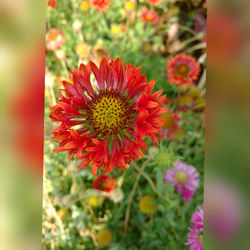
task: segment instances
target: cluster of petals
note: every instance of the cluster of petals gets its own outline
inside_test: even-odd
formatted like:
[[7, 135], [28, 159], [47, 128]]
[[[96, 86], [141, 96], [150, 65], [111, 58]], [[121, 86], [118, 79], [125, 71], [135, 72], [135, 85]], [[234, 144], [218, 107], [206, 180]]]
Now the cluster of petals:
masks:
[[[159, 117], [168, 110], [162, 106], [166, 96], [161, 96], [163, 89], [151, 94], [156, 80], [147, 82], [145, 74], [141, 74], [140, 67], [136, 67], [131, 64], [125, 65], [124, 61], [117, 59], [109, 61], [105, 58], [102, 58], [99, 69], [92, 61], [87, 65], [81, 64], [79, 69], [75, 69], [72, 73], [73, 79], [73, 84], [63, 81], [64, 89], [59, 91], [60, 98], [55, 106], [50, 107], [51, 111], [50, 118], [55, 122], [60, 122], [60, 124], [53, 132], [55, 141], [59, 143], [59, 147], [54, 150], [55, 152], [68, 151], [70, 160], [73, 155], [82, 160], [79, 167], [83, 167], [91, 163], [93, 176], [103, 165], [104, 169], [104, 173], [110, 171], [114, 168], [126, 170], [126, 164], [130, 164], [131, 160], [135, 160], [144, 156], [142, 150], [148, 150], [144, 141], [145, 136], [150, 136], [154, 143], [159, 144], [156, 135], [165, 122], [163, 118]], [[91, 124], [87, 114], [92, 101], [99, 98], [101, 93], [120, 96], [128, 103], [131, 114], [124, 127], [116, 134], [106, 135], [106, 137], [98, 132]], [[91, 84], [90, 75], [93, 72], [94, 79]]]
[[117, 180], [113, 179], [107, 175], [102, 174], [98, 176], [93, 183], [93, 188], [99, 190], [107, 192], [109, 192], [113, 190], [115, 186], [116, 182], [116, 181]]
[[[178, 193], [182, 194], [182, 199], [187, 202], [191, 199], [194, 194], [196, 189], [199, 185], [199, 174], [196, 169], [196, 168], [192, 166], [180, 161], [176, 161], [174, 164], [175, 168], [168, 168], [168, 172], [164, 174], [164, 178], [167, 183], [173, 183], [173, 184], [176, 189]], [[180, 173], [183, 180], [184, 181], [179, 181], [177, 177], [178, 173]]]
[[90, 6], [91, 6], [96, 9], [100, 11], [98, 12], [102, 12], [104, 11], [110, 6], [111, 0], [89, 0], [89, 2]]
[[[177, 86], [186, 84], [188, 85], [192, 85], [198, 78], [200, 71], [200, 67], [195, 58], [191, 56], [184, 54], [177, 54], [177, 55], [169, 59], [169, 60], [166, 66], [167, 76], [168, 80], [170, 84], [176, 84]], [[185, 67], [187, 71], [182, 74], [177, 73], [179, 67]]]
[[203, 221], [204, 213], [203, 208], [204, 207], [200, 206], [197, 211], [193, 214], [191, 220], [193, 224], [192, 227], [188, 228], [189, 232], [187, 238], [187, 242], [184, 244], [186, 245], [190, 245], [190, 250], [203, 250]]
[[62, 32], [61, 30], [55, 29], [50, 29], [50, 30], [46, 35], [47, 48], [51, 50], [55, 50], [60, 49], [65, 42], [65, 37]]
[[159, 18], [157, 13], [156, 12], [151, 10], [146, 9], [142, 11], [142, 15], [141, 17], [143, 21], [150, 22], [157, 22]]

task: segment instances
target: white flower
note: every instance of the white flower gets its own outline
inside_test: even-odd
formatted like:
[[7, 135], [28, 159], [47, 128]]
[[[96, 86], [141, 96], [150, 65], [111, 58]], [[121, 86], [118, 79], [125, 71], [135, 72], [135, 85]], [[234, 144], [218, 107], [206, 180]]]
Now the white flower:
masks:
[[116, 188], [110, 192], [110, 199], [114, 202], [116, 203], [121, 201], [123, 199], [124, 195], [122, 189], [118, 188]]

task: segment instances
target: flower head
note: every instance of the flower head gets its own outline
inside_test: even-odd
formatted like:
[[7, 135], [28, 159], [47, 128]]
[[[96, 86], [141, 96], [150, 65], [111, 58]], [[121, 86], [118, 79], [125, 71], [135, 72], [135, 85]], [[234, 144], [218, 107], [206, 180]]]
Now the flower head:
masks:
[[124, 195], [122, 189], [118, 188], [116, 188], [110, 192], [110, 199], [114, 202], [116, 203], [121, 201], [123, 199]]
[[87, 12], [89, 9], [89, 4], [87, 0], [81, 2], [79, 8], [80, 6], [80, 8], [83, 12]]
[[146, 9], [142, 12], [142, 20], [148, 22], [157, 22], [158, 20], [158, 14], [154, 11]]
[[107, 175], [99, 175], [95, 181], [93, 183], [93, 188], [99, 190], [107, 192], [109, 192], [114, 189], [115, 183], [116, 185], [116, 180], [111, 178]]
[[122, 28], [121, 25], [117, 24], [112, 24], [111, 27], [111, 32], [113, 35], [117, 35], [121, 33], [122, 32]]
[[93, 207], [98, 207], [102, 204], [103, 200], [104, 199], [100, 196], [96, 195], [91, 195], [88, 199], [88, 204]]
[[55, 0], [48, 0], [47, 3], [47, 5], [53, 9], [56, 9], [57, 7], [57, 1]]
[[76, 47], [75, 49], [77, 54], [80, 58], [85, 58], [89, 56], [90, 52], [90, 48], [88, 44], [83, 42], [81, 43], [79, 43]]
[[169, 168], [167, 173], [165, 174], [164, 178], [166, 182], [172, 182], [177, 190], [177, 192], [182, 194], [182, 199], [186, 201], [190, 200], [194, 194], [195, 190], [199, 185], [199, 174], [196, 169], [192, 166], [185, 163], [184, 162], [176, 161], [174, 164], [175, 168]]
[[195, 58], [192, 57], [185, 54], [178, 54], [170, 59], [168, 62], [166, 67], [167, 71], [167, 76], [170, 84], [174, 84], [179, 85], [185, 84], [192, 85], [197, 79], [200, 72], [200, 67]]
[[110, 5], [111, 0], [89, 0], [90, 5], [94, 8], [99, 10], [99, 12], [102, 12], [106, 10]]
[[130, 12], [135, 10], [135, 2], [133, 1], [127, 1], [124, 6], [125, 10]]
[[155, 201], [156, 200], [152, 197], [147, 195], [143, 195], [145, 196], [142, 196], [140, 200], [139, 205], [141, 211], [148, 214], [149, 213], [151, 213], [155, 211], [157, 207]]
[[103, 229], [98, 232], [96, 236], [96, 238], [99, 244], [104, 246], [108, 246], [111, 243], [112, 239], [112, 234], [110, 230], [106, 228], [107, 229]]
[[162, 1], [160, 0], [147, 0], [147, 4], [148, 3], [152, 5], [157, 5]]
[[[111, 171], [115, 167], [118, 169], [126, 169], [126, 164], [128, 164], [133, 160], [143, 157], [142, 149], [147, 150], [144, 140], [145, 136], [150, 136], [154, 143], [159, 144], [156, 135], [165, 122], [160, 116], [167, 110], [161, 106], [166, 96], [159, 97], [163, 91], [163, 89], [151, 94], [156, 80], [146, 82], [146, 76], [140, 72], [140, 68], [137, 68], [131, 64], [125, 65], [125, 63], [118, 59], [109, 61], [105, 58], [102, 58], [99, 69], [92, 61], [87, 65], [81, 64], [79, 69], [75, 69], [72, 73], [73, 77], [73, 84], [64, 80], [64, 90], [59, 90], [60, 99], [55, 106], [50, 107], [51, 111], [50, 118], [55, 122], [62, 122], [54, 131], [54, 140], [60, 143], [59, 148], [55, 149], [56, 152], [69, 151], [70, 160], [74, 154], [79, 159], [83, 160], [79, 167], [83, 167], [92, 162], [92, 172], [95, 176], [98, 169], [104, 166], [104, 172]], [[94, 79], [91, 85], [90, 74], [92, 71]], [[95, 91], [92, 85], [96, 86]]]
[[199, 207], [197, 211], [192, 215], [192, 217], [191, 221], [194, 223], [191, 228], [187, 228], [189, 229], [189, 231], [187, 238], [187, 243], [186, 241], [185, 245], [190, 245], [190, 250], [203, 250], [203, 207]]
[[46, 38], [47, 44], [48, 49], [52, 50], [56, 50], [61, 48], [65, 41], [65, 37], [61, 31], [57, 29], [52, 29], [46, 34]]

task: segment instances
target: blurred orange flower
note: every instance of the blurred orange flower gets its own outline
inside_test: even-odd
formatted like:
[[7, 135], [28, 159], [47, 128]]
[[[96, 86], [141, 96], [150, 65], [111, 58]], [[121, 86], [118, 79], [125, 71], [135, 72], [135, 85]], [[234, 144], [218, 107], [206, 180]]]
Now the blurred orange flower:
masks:
[[146, 11], [145, 9], [142, 13], [142, 20], [148, 22], [157, 22], [159, 18], [158, 19], [158, 14], [155, 12], [151, 10], [146, 9]]
[[65, 37], [62, 32], [58, 29], [50, 29], [50, 31], [46, 34], [46, 38], [47, 44], [48, 49], [53, 50], [55, 50], [60, 49], [65, 42]]
[[103, 12], [104, 11], [110, 6], [111, 0], [89, 0], [90, 5], [94, 8], [99, 10], [99, 12]]

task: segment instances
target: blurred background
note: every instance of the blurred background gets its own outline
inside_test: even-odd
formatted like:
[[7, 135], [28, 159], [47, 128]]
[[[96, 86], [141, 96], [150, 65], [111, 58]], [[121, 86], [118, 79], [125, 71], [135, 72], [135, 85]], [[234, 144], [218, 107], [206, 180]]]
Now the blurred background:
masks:
[[[97, 248], [132, 249], [149, 246], [153, 249], [186, 249], [185, 244], [191, 215], [203, 201], [204, 155], [205, 159], [205, 229], [204, 248], [209, 249], [249, 249], [249, 216], [248, 212], [249, 202], [248, 192], [249, 188], [249, 82], [249, 26], [248, 1], [210, 1], [207, 7], [204, 1], [161, 1], [157, 4], [144, 1], [113, 1], [102, 11], [80, 1], [59, 1], [41, 2], [26, 0], [2, 0], [0, 4], [1, 19], [0, 28], [0, 61], [1, 103], [1, 200], [1, 249], [41, 249], [41, 238], [43, 238], [43, 249], [93, 249]], [[77, 171], [74, 160], [69, 167], [66, 153], [54, 154], [51, 150], [57, 145], [52, 141], [51, 132], [55, 125], [48, 120], [48, 105], [54, 104], [57, 98], [56, 89], [60, 87], [62, 78], [70, 81], [70, 71], [82, 62], [94, 61], [98, 63], [99, 58], [103, 55], [107, 57], [119, 57], [140, 67], [149, 80], [158, 78], [155, 90], [162, 88], [171, 101], [165, 105], [181, 116], [179, 125], [180, 129], [173, 139], [164, 138], [161, 149], [150, 148], [152, 166], [145, 170], [152, 180], [158, 191], [171, 197], [169, 203], [155, 193], [148, 181], [142, 176], [133, 200], [126, 243], [123, 239], [123, 217], [137, 171], [129, 169], [131, 175], [126, 176], [126, 172], [113, 174], [122, 192], [119, 202], [92, 188], [93, 177], [86, 171]], [[188, 91], [169, 84], [166, 75], [166, 64], [172, 56], [181, 53], [187, 53], [197, 59], [202, 70], [194, 86], [199, 85], [206, 68], [206, 38], [208, 43], [207, 54], [207, 92], [202, 85], [202, 111], [194, 110]], [[166, 169], [177, 158], [195, 166], [200, 174], [201, 185], [190, 203], [185, 203], [169, 183], [161, 183]], [[140, 201], [143, 194], [154, 198], [153, 213], [149, 215], [140, 210]], [[101, 229], [106, 229], [108, 225], [109, 233], [104, 231], [105, 238], [111, 239], [108, 246], [101, 246], [97, 236]], [[204, 101], [206, 91], [206, 142], [204, 151]], [[157, 15], [151, 13], [150, 21], [142, 16], [144, 9], [154, 11]], [[63, 36], [56, 34], [48, 36], [52, 28], [59, 30]], [[50, 45], [48, 41], [59, 37], [60, 48], [56, 48], [58, 40]], [[43, 166], [43, 143], [45, 153]], [[44, 210], [42, 226], [42, 206]], [[153, 169], [161, 169], [155, 173]], [[206, 29], [206, 16], [208, 20]]]

